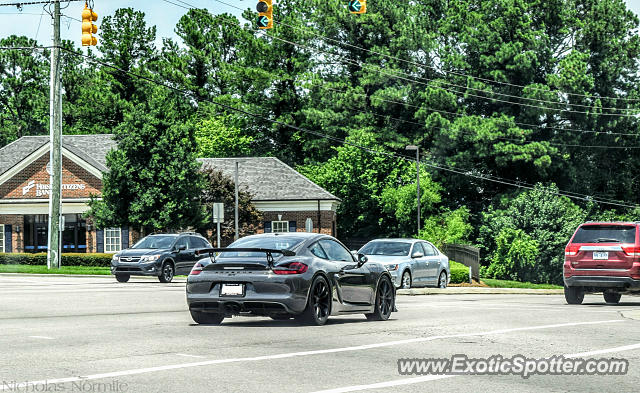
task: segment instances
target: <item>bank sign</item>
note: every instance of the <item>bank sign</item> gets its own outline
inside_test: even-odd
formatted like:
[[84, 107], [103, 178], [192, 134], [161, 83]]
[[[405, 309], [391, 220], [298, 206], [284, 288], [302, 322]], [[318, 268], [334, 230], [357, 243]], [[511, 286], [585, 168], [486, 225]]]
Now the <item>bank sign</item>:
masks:
[[[22, 187], [22, 195], [25, 196], [34, 190], [36, 197], [45, 196], [49, 196], [50, 194], [51, 184], [43, 184], [37, 183], [33, 180], [28, 182], [26, 186]], [[86, 184], [82, 183], [75, 183], [73, 184], [62, 184], [62, 191], [69, 190], [86, 190]]]

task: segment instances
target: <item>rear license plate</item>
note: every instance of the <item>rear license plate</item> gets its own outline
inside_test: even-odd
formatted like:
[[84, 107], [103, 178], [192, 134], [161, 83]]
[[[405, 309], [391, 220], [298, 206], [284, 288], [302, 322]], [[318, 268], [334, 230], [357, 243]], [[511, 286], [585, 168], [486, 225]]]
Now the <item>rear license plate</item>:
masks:
[[240, 296], [240, 297], [244, 296], [245, 288], [244, 284], [222, 284], [221, 287], [220, 292], [220, 296]]
[[593, 259], [596, 260], [608, 260], [608, 252], [593, 252]]

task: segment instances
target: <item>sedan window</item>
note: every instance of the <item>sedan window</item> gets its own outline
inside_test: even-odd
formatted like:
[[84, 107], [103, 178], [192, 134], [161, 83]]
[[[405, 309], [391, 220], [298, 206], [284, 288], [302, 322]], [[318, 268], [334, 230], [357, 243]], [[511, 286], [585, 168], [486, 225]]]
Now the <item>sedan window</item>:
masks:
[[425, 255], [428, 256], [437, 256], [438, 254], [437, 250], [431, 245], [427, 243], [422, 243], [423, 247], [425, 250]]

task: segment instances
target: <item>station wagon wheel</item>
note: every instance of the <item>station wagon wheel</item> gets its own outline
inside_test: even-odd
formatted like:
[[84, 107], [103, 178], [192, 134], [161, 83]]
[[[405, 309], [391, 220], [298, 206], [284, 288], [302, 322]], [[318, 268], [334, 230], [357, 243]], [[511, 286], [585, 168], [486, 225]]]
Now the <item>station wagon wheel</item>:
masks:
[[315, 325], [324, 325], [329, 317], [331, 300], [331, 293], [329, 285], [326, 279], [321, 276], [319, 276], [314, 279], [310, 289], [307, 305], [303, 313], [296, 317], [298, 319], [303, 323]]
[[390, 317], [395, 301], [395, 293], [392, 284], [388, 277], [384, 276], [380, 281], [376, 294], [375, 308], [373, 313], [365, 314], [367, 319], [381, 321], [386, 320]]
[[162, 267], [161, 275], [159, 277], [159, 281], [163, 283], [169, 283], [171, 282], [173, 278], [175, 273], [173, 265], [171, 262], [165, 262]]
[[443, 270], [440, 274], [438, 283], [438, 287], [443, 289], [447, 287], [447, 273], [444, 271]]

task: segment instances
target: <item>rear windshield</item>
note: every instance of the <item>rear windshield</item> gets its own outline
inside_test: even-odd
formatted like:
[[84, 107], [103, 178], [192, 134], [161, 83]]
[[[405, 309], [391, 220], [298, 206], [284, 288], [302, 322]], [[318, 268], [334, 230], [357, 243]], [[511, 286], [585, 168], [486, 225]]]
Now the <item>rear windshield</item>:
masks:
[[399, 242], [372, 242], [364, 246], [359, 252], [360, 253], [368, 255], [399, 256], [408, 256], [411, 247], [411, 243]]
[[[290, 250], [303, 241], [304, 239], [300, 237], [284, 236], [260, 236], [256, 237], [249, 237], [237, 240], [227, 247], [230, 248], [258, 248], [280, 250]], [[218, 258], [255, 257], [261, 257], [266, 258], [266, 254], [261, 252], [222, 252]], [[275, 258], [281, 254], [274, 254]]]
[[588, 225], [579, 228], [572, 242], [573, 243], [635, 243], [636, 231], [636, 226], [610, 226]]

